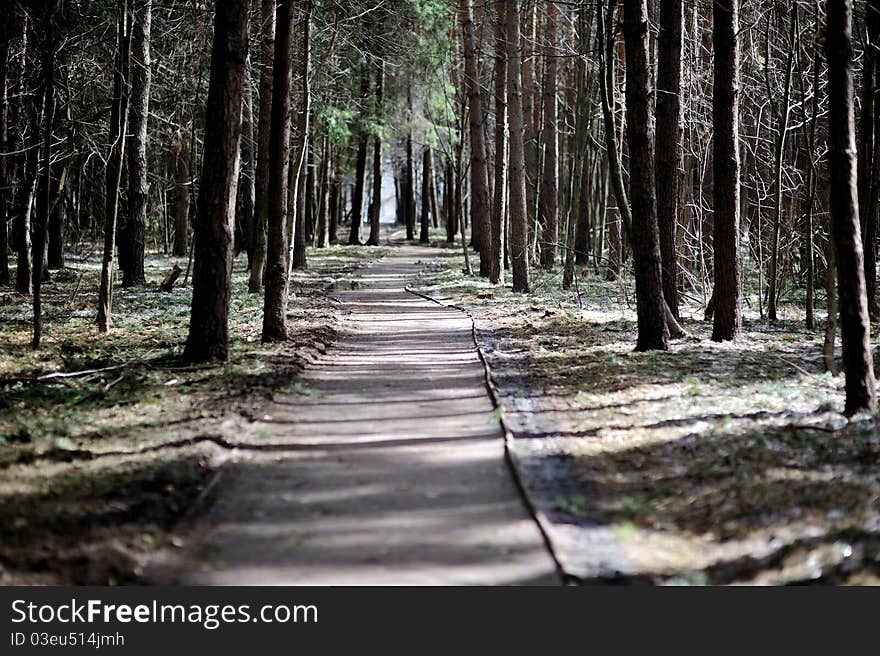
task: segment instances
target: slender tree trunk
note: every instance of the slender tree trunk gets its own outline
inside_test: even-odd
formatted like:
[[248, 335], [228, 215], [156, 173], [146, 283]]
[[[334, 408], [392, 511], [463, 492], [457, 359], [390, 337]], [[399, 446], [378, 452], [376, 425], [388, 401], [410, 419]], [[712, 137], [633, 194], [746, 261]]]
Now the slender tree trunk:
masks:
[[876, 387], [870, 338], [870, 323], [864, 276], [864, 257], [860, 233], [853, 95], [854, 87], [852, 71], [853, 54], [852, 31], [853, 0], [828, 0], [826, 8], [826, 54], [829, 72], [828, 90], [829, 98], [828, 157], [830, 180], [830, 207], [833, 238], [836, 250], [846, 390], [846, 415], [850, 416], [860, 411], [875, 411], [877, 406]]
[[557, 44], [557, 18], [558, 10], [554, 2], [547, 2], [546, 9], [543, 84], [543, 123], [542, 138], [543, 158], [542, 177], [539, 198], [539, 221], [541, 229], [540, 257], [542, 268], [552, 270], [556, 261], [557, 244], [559, 237], [559, 183], [558, 142], [558, 70], [556, 50]]
[[490, 253], [491, 258], [490, 281], [494, 284], [502, 284], [504, 276], [504, 254], [506, 238], [504, 227], [504, 220], [507, 210], [508, 177], [507, 172], [508, 142], [507, 89], [507, 59], [505, 49], [505, 33], [506, 3], [500, 2], [494, 5], [496, 13], [495, 40], [494, 102], [495, 106], [495, 151]]
[[253, 98], [252, 85], [250, 79], [250, 57], [247, 58], [244, 94], [242, 109], [242, 129], [240, 151], [240, 168], [235, 215], [235, 230], [234, 239], [236, 256], [243, 251], [247, 253], [248, 269], [252, 268], [254, 256], [253, 239], [254, 229], [255, 181], [255, 144]]
[[133, 4], [132, 11], [131, 55], [131, 97], [129, 107], [129, 143], [127, 149], [128, 185], [128, 214], [125, 218], [120, 237], [120, 264], [123, 274], [122, 285], [126, 287], [145, 285], [144, 259], [148, 193], [147, 135], [151, 78], [150, 41], [152, 6], [152, 0], [131, 0]]
[[276, 0], [261, 0], [259, 108], [257, 131], [257, 149], [256, 158], [253, 233], [252, 237], [253, 255], [248, 288], [250, 293], [259, 293], [262, 289], [265, 271], [267, 241], [268, 203], [268, 182], [271, 130], [272, 125], [274, 53], [275, 43], [275, 10]]
[[651, 112], [651, 100], [647, 0], [624, 0], [624, 35], [626, 43], [627, 81], [626, 83], [627, 133], [630, 156], [630, 196], [632, 200], [633, 251], [636, 280], [636, 293], [639, 334], [636, 351], [667, 350], [669, 333], [666, 322], [662, 284], [662, 269], [657, 222], [654, 171], [654, 137]]
[[42, 336], [42, 316], [41, 299], [42, 272], [45, 255], [51, 198], [51, 166], [54, 117], [55, 113], [55, 50], [56, 46], [55, 27], [56, 0], [44, 0], [43, 7], [42, 26], [44, 42], [41, 60], [43, 95], [43, 122], [41, 134], [42, 181], [39, 186], [40, 193], [36, 201], [33, 256], [31, 268], [33, 272], [33, 332], [32, 349], [40, 349]]
[[406, 154], [406, 162], [403, 180], [403, 186], [404, 218], [406, 230], [406, 240], [413, 241], [415, 237], [415, 207], [413, 145], [413, 140], [411, 130], [407, 135], [405, 148]]
[[[616, 42], [614, 17], [617, 0], [609, 0], [607, 10], [603, 12], [604, 0], [598, 0], [598, 12], [597, 19], [599, 27], [600, 59], [600, 97], [603, 115], [605, 143], [610, 177], [622, 225], [623, 238], [630, 240], [632, 221], [630, 206], [626, 191], [617, 137], [618, 128], [616, 123], [614, 90], [615, 86], [615, 48]], [[622, 247], [619, 260], [623, 261]]]
[[739, 0], [716, 0], [713, 7], [715, 60], [713, 101], [714, 259], [715, 278], [713, 340], [718, 342], [736, 339], [741, 331], [740, 251], [739, 244], [740, 214], [740, 159], [738, 143], [739, 109], [739, 50], [738, 46], [739, 16]]
[[322, 140], [322, 148], [317, 217], [315, 237], [314, 244], [316, 248], [325, 248], [329, 245], [328, 236], [328, 221], [331, 154], [330, 141], [329, 136], [325, 134]]
[[679, 319], [678, 261], [676, 245], [679, 216], [682, 159], [681, 128], [682, 113], [681, 106], [681, 89], [682, 75], [681, 58], [683, 43], [683, 0], [660, 0], [660, 30], [658, 46], [658, 85], [656, 103], [657, 136], [656, 143], [656, 182], [658, 222], [663, 273], [664, 297], [673, 315]]
[[335, 161], [333, 167], [333, 171], [330, 183], [328, 223], [328, 238], [329, 244], [338, 244], [337, 232], [337, 228], [341, 206], [340, 199], [340, 186], [338, 166]]
[[9, 249], [9, 237], [8, 224], [11, 204], [12, 188], [11, 174], [12, 168], [9, 164], [10, 156], [6, 154], [10, 150], [9, 129], [9, 71], [8, 62], [14, 22], [12, 18], [0, 22], [0, 285], [9, 285], [12, 281], [9, 269], [8, 253]]
[[303, 196], [305, 185], [307, 155], [310, 148], [311, 88], [311, 30], [312, 4], [311, 0], [306, 0], [301, 9], [302, 23], [302, 33], [300, 41], [301, 75], [301, 101], [297, 121], [297, 135], [291, 174], [291, 186], [289, 190], [290, 197], [288, 210], [290, 223], [289, 267], [300, 269], [307, 268], [307, 245]]
[[204, 148], [194, 240], [193, 292], [189, 333], [183, 355], [186, 360], [196, 362], [228, 359], [228, 319], [234, 252], [233, 238], [240, 155], [241, 119], [246, 59], [248, 50], [248, 0], [228, 0], [217, 5], [214, 22], [214, 35], [211, 59], [211, 72], [206, 108]]
[[484, 129], [484, 117], [480, 91], [479, 72], [477, 58], [477, 44], [473, 18], [473, 0], [462, 0], [461, 15], [464, 59], [465, 63], [465, 85], [467, 92], [469, 113], [471, 204], [472, 228], [475, 246], [480, 253], [480, 276], [489, 278], [491, 269], [491, 255], [489, 245], [491, 227], [489, 185]]
[[[360, 236], [360, 231], [362, 220], [365, 195], [367, 159], [368, 153], [369, 135], [365, 126], [361, 126], [358, 138], [355, 168], [355, 183], [352, 201], [352, 210], [349, 241], [349, 245], [361, 245]], [[362, 107], [367, 105], [369, 94], [369, 73], [365, 64], [361, 72], [361, 97]]]
[[287, 314], [289, 272], [287, 260], [288, 243], [286, 225], [290, 159], [292, 63], [292, 46], [294, 19], [293, 0], [278, 0], [277, 4], [271, 118], [271, 127], [269, 141], [267, 204], [267, 255], [262, 338], [264, 342], [281, 341], [288, 339]]
[[107, 333], [112, 325], [112, 308], [117, 221], [120, 188], [125, 151], [129, 92], [129, 62], [130, 30], [129, 7], [127, 0], [120, 0], [118, 11], [118, 33], [117, 37], [118, 49], [114, 74], [114, 94], [111, 112], [110, 137], [111, 150], [108, 160], [106, 180], [104, 242], [101, 279], [99, 293], [97, 320], [99, 332]]
[[432, 174], [432, 155], [431, 150], [427, 145], [423, 145], [422, 185], [420, 227], [420, 243], [425, 244], [430, 244], [430, 181]]
[[780, 247], [780, 236], [783, 212], [783, 171], [786, 141], [789, 130], [789, 122], [791, 111], [791, 98], [798, 22], [797, 17], [797, 4], [793, 4], [790, 10], [791, 20], [784, 88], [782, 103], [778, 110], [776, 142], [774, 146], [774, 202], [773, 231], [771, 245], [771, 257], [768, 278], [769, 285], [767, 301], [768, 319], [772, 322], [777, 320], [777, 311]]
[[530, 277], [528, 255], [528, 228], [526, 206], [526, 193], [523, 114], [522, 103], [522, 62], [520, 36], [520, 14], [518, 0], [506, 0], [506, 19], [509, 129], [510, 133], [509, 170], [509, 192], [510, 250], [514, 292], [525, 293], [530, 292]]
[[866, 43], [863, 59], [862, 81], [861, 138], [859, 142], [859, 189], [860, 217], [865, 257], [865, 273], [869, 312], [872, 320], [880, 319], [880, 308], [877, 301], [877, 254], [878, 212], [880, 208], [877, 201], [880, 184], [876, 173], [880, 170], [880, 112], [877, 95], [880, 90], [880, 18], [880, 0], [867, 0], [865, 4]]
[[49, 269], [62, 269], [64, 265], [64, 232], [66, 221], [66, 183], [68, 167], [66, 163], [57, 163], [53, 165], [53, 177], [54, 183], [51, 191], [46, 262]]
[[[380, 222], [382, 203], [382, 141], [378, 134], [374, 136], [372, 172], [372, 200], [370, 206], [370, 234], [367, 244], [371, 246], [378, 246], [380, 242]], [[380, 62], [376, 75], [376, 105], [377, 113], [381, 111], [384, 99], [384, 62]]]
[[171, 154], [174, 173], [173, 240], [172, 254], [177, 257], [183, 257], [187, 255], [187, 242], [189, 223], [189, 207], [190, 161], [188, 148], [182, 139], [172, 144]]

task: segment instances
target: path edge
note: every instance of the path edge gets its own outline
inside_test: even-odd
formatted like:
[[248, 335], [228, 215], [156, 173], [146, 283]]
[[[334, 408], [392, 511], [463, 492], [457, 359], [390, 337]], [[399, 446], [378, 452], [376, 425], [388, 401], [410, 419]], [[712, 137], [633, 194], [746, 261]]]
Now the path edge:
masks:
[[445, 308], [452, 309], [464, 314], [469, 320], [471, 325], [471, 335], [473, 343], [484, 370], [484, 380], [493, 408], [497, 411], [498, 421], [504, 437], [504, 446], [505, 460], [519, 494], [531, 518], [537, 525], [546, 549], [552, 560], [558, 576], [562, 585], [579, 585], [579, 579], [566, 570], [554, 544], [552, 522], [539, 507], [535, 499], [529, 491], [525, 481], [524, 469], [514, 447], [516, 439], [505, 418], [503, 408], [500, 401], [500, 393], [494, 381], [488, 360], [479, 343], [475, 317], [465, 308], [420, 292], [408, 286], [403, 287], [407, 293]]

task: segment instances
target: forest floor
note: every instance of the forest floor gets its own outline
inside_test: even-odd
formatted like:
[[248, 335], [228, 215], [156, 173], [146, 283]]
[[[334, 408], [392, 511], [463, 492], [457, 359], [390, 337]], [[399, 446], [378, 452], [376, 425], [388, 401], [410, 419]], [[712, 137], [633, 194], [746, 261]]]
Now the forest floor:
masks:
[[633, 353], [636, 335], [633, 287], [582, 272], [575, 292], [560, 292], [560, 275], [534, 272], [532, 295], [522, 296], [462, 274], [462, 252], [438, 242], [446, 257], [425, 270], [418, 291], [466, 309], [475, 320], [479, 342], [491, 368], [505, 422], [514, 435], [516, 460], [568, 578], [577, 582], [680, 584], [878, 584], [880, 578], [880, 438], [875, 421], [868, 417], [844, 418], [842, 379], [824, 373], [821, 354], [822, 334], [803, 329], [802, 311], [786, 306], [775, 326], [759, 320], [755, 312], [747, 312], [743, 339], [723, 346], [710, 341], [711, 324], [700, 320], [703, 309], [694, 305], [683, 308], [689, 338], [674, 342], [669, 353]]
[[[744, 337], [733, 344], [715, 345], [697, 303], [684, 307], [686, 339], [675, 341], [669, 353], [634, 354], [635, 318], [632, 286], [581, 272], [575, 292], [560, 292], [559, 276], [534, 271], [533, 294], [524, 297], [462, 273], [462, 252], [437, 243], [415, 263], [422, 273], [414, 289], [466, 310], [474, 318], [479, 344], [490, 366], [504, 422], [513, 434], [515, 460], [562, 567], [572, 582], [681, 584], [880, 583], [880, 433], [871, 417], [843, 418], [843, 381], [823, 372], [820, 331], [805, 331], [800, 310], [785, 305], [775, 326], [762, 321], [747, 307]], [[218, 508], [218, 472], [243, 457], [234, 447], [243, 436], [270, 441], [274, 433], [265, 410], [281, 403], [291, 407], [290, 424], [302, 423], [295, 406], [321, 405], [328, 395], [302, 376], [303, 368], [323, 360], [344, 321], [338, 296], [361, 288], [361, 268], [390, 250], [338, 247], [310, 253], [311, 271], [297, 274], [290, 314], [294, 337], [290, 344], [269, 348], [259, 344], [261, 297], [244, 294], [244, 263], [237, 263], [232, 318], [232, 359], [223, 367], [191, 368], [177, 362], [190, 313], [188, 289], [161, 295], [154, 287], [173, 261], [150, 258], [150, 289], [116, 291], [114, 332], [100, 337], [93, 326], [99, 263], [96, 256], [72, 256], [46, 287], [46, 348], [30, 352], [30, 300], [0, 291], [0, 443], [0, 583], [123, 583], [144, 581], [143, 565], [155, 553], [201, 554], [218, 581], [225, 576], [216, 548], [190, 536], [190, 529]], [[313, 507], [303, 520], [332, 533], [341, 521], [333, 490], [309, 490], [303, 481], [281, 470], [263, 482], [288, 481]], [[355, 498], [362, 492], [392, 506], [410, 500], [429, 514], [435, 492], [417, 496], [415, 478], [385, 497], [368, 484], [345, 492]], [[517, 554], [488, 541], [477, 541], [486, 562], [517, 565]], [[291, 548], [309, 553], [311, 536], [292, 535]], [[438, 453], [434, 458], [441, 481], [453, 468]], [[417, 359], [434, 364], [450, 354], [423, 354]], [[526, 574], [500, 575], [495, 581], [528, 581]], [[380, 536], [386, 518], [375, 512], [370, 517]], [[419, 325], [406, 335], [417, 342], [425, 327]], [[439, 443], [451, 458], [457, 446]]]
[[172, 533], [182, 517], [194, 514], [208, 502], [218, 470], [235, 452], [231, 447], [240, 431], [277, 393], [306, 394], [295, 381], [301, 370], [334, 340], [337, 309], [332, 290], [356, 285], [357, 270], [384, 255], [388, 249], [335, 247], [312, 252], [309, 271], [294, 273], [289, 319], [293, 338], [287, 345], [261, 345], [262, 296], [246, 294], [245, 261], [236, 261], [231, 312], [231, 358], [225, 366], [190, 367], [177, 360], [187, 333], [192, 290], [182, 285], [170, 294], [159, 293], [156, 286], [175, 261], [151, 254], [147, 263], [148, 288], [116, 290], [114, 302], [114, 327], [109, 335], [98, 335], [94, 323], [101, 258], [93, 251], [68, 255], [67, 266], [44, 285], [45, 338], [41, 351], [30, 351], [30, 299], [0, 289], [0, 324], [4, 336], [0, 351], [0, 583], [119, 584], [139, 581], [142, 561], [159, 546], [182, 545], [182, 537]]

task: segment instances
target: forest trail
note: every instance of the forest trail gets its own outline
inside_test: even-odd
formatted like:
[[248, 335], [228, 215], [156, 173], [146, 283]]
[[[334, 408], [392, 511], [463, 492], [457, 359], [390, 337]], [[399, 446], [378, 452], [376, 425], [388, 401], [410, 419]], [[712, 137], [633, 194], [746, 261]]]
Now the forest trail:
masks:
[[182, 549], [163, 553], [147, 573], [155, 582], [216, 585], [351, 585], [558, 584], [554, 563], [525, 507], [505, 462], [503, 436], [485, 385], [484, 371], [473, 341], [469, 317], [408, 293], [404, 287], [438, 251], [405, 245], [363, 272], [354, 290], [335, 292], [344, 313], [338, 343], [302, 375], [296, 393], [278, 395], [243, 440], [255, 446], [240, 461], [228, 466], [221, 479], [216, 503], [196, 524]]

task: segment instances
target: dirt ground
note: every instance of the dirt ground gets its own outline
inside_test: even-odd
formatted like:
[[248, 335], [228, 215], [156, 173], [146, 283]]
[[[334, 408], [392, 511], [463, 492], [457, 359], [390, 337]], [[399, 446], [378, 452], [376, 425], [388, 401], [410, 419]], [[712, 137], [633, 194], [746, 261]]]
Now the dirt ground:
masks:
[[356, 285], [357, 269], [382, 256], [387, 249], [337, 247], [312, 253], [309, 271], [295, 273], [289, 317], [293, 339], [286, 345], [266, 347], [259, 342], [263, 296], [246, 294], [245, 261], [237, 260], [231, 314], [231, 359], [225, 366], [191, 367], [178, 362], [188, 323], [190, 290], [183, 286], [167, 295], [155, 289], [173, 260], [150, 255], [147, 268], [148, 288], [135, 290], [117, 289], [114, 301], [114, 330], [107, 336], [98, 335], [94, 323], [100, 262], [94, 252], [69, 254], [66, 268], [52, 274], [52, 282], [44, 285], [46, 321], [44, 347], [38, 354], [30, 351], [30, 301], [7, 290], [0, 291], [0, 321], [4, 334], [0, 359], [0, 584], [120, 584], [140, 581], [144, 559], [158, 547], [180, 543], [171, 529], [209, 503], [215, 473], [230, 456], [236, 434], [278, 393], [299, 393], [296, 378], [305, 363], [324, 351], [334, 337], [336, 311], [333, 290]]
[[560, 276], [534, 273], [534, 294], [524, 297], [461, 275], [463, 257], [448, 249], [446, 265], [424, 274], [419, 290], [465, 308], [473, 316], [501, 398], [505, 421], [515, 434], [517, 452], [530, 495], [549, 520], [554, 547], [571, 580], [589, 583], [719, 584], [880, 583], [880, 434], [872, 417], [843, 418], [843, 381], [823, 372], [820, 331], [805, 331], [798, 308], [783, 307], [781, 321], [772, 327], [755, 316], [756, 299], [747, 307], [745, 333], [737, 343], [721, 345], [710, 342], [711, 325], [701, 320], [702, 308], [693, 303], [684, 309], [689, 338], [675, 342], [669, 353], [635, 354], [634, 290], [621, 282], [606, 282], [583, 271], [573, 292], [560, 292]]

